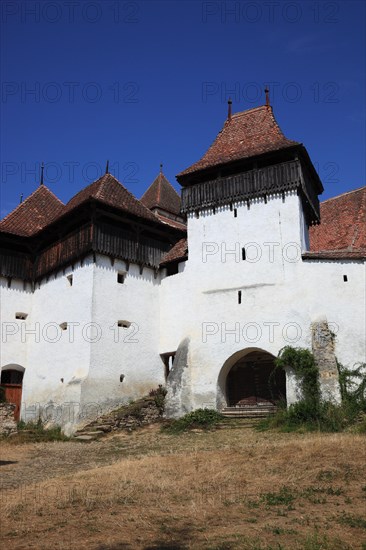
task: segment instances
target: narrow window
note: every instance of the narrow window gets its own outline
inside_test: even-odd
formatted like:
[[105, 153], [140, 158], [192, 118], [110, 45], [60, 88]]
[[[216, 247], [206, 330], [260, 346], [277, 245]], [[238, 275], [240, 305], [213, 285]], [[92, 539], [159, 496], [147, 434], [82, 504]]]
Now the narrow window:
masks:
[[347, 275], [343, 275], [343, 281], [346, 282], [348, 281], [348, 279]]
[[119, 284], [123, 284], [125, 280], [125, 274], [121, 272], [118, 272], [117, 277], [117, 281]]
[[62, 330], [67, 330], [67, 322], [64, 322], [59, 325]]
[[129, 328], [131, 326], [131, 322], [124, 320], [119, 320], [118, 323], [118, 327], [125, 328]]
[[73, 284], [73, 275], [69, 275], [68, 277], [67, 275], [67, 279], [68, 281], [70, 286], [74, 285]]
[[246, 254], [245, 247], [242, 247], [242, 259], [243, 261], [246, 260]]
[[242, 295], [242, 291], [238, 291], [238, 304], [241, 304]]
[[20, 312], [16, 312], [15, 317], [17, 319], [22, 320], [26, 320], [26, 319], [28, 315], [27, 313]]
[[234, 208], [234, 216], [236, 219], [237, 215], [237, 210], [238, 209]]

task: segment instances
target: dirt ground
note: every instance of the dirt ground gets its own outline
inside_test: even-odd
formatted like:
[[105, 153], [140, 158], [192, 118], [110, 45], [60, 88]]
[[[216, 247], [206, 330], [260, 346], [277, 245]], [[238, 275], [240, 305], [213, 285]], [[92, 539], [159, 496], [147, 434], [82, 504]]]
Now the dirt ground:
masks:
[[226, 428], [208, 432], [196, 431], [180, 435], [163, 434], [156, 424], [129, 434], [110, 435], [92, 443], [64, 442], [12, 444], [2, 441], [0, 454], [1, 516], [1, 549], [56, 549], [129, 550], [176, 549], [325, 550], [366, 549], [366, 438], [360, 435], [348, 434], [280, 434], [272, 432], [258, 432], [243, 423], [235, 428]]

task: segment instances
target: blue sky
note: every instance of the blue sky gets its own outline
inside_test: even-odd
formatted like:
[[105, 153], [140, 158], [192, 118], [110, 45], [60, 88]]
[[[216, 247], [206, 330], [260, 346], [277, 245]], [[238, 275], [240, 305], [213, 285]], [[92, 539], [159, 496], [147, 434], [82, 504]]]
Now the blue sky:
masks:
[[110, 161], [110, 170], [135, 196], [140, 197], [158, 173], [161, 161], [167, 178], [179, 189], [175, 175], [200, 158], [221, 128], [227, 113], [227, 98], [232, 96], [234, 113], [264, 104], [264, 87], [269, 85], [275, 116], [286, 137], [304, 143], [321, 177], [325, 190], [322, 200], [365, 185], [365, 3], [360, 1], [185, 1], [49, 0], [1, 2], [1, 217], [18, 205], [21, 192], [26, 198], [39, 183], [39, 164], [45, 162], [45, 183], [63, 202], [104, 172], [106, 160]]

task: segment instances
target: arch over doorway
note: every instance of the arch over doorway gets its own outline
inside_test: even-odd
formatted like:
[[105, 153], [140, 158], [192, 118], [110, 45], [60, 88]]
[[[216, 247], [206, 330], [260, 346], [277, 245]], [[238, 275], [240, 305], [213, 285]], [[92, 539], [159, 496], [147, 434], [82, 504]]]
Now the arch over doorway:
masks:
[[20, 414], [22, 394], [23, 378], [25, 370], [21, 365], [15, 364], [9, 364], [1, 368], [1, 372], [0, 385], [4, 391], [5, 400], [9, 403], [13, 403], [16, 407], [14, 411], [14, 417], [17, 422], [20, 418]]
[[224, 406], [232, 407], [252, 405], [262, 405], [268, 403], [275, 403], [286, 398], [286, 374], [281, 370], [275, 371], [275, 357], [264, 350], [257, 348], [249, 348], [236, 353], [226, 361], [220, 373], [218, 383], [218, 405], [220, 409]]

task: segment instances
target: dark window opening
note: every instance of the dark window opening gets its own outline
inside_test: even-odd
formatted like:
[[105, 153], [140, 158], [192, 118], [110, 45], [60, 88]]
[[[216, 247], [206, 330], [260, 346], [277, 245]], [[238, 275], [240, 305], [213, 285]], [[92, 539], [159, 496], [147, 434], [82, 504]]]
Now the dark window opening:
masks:
[[26, 319], [28, 315], [28, 314], [20, 312], [18, 312], [15, 314], [15, 318], [21, 320], [26, 320]]
[[347, 275], [343, 275], [343, 281], [346, 282], [348, 281], [348, 279]]
[[131, 322], [124, 320], [119, 320], [118, 323], [118, 327], [125, 328], [129, 328], [131, 326]]
[[119, 284], [123, 284], [125, 280], [125, 275], [126, 274], [118, 272], [120, 273], [117, 274], [117, 281]]
[[1, 373], [1, 384], [11, 384], [20, 385], [22, 384], [23, 376], [24, 373], [16, 370], [8, 369], [10, 370], [3, 370]]
[[234, 212], [234, 216], [236, 219], [237, 215], [237, 210], [235, 207]]
[[242, 291], [238, 291], [238, 304], [241, 304], [242, 296]]
[[68, 277], [67, 275], [67, 279], [68, 281], [70, 286], [74, 285], [73, 284], [73, 275], [69, 275]]
[[245, 247], [242, 247], [242, 259], [243, 261], [246, 260], [246, 254]]

